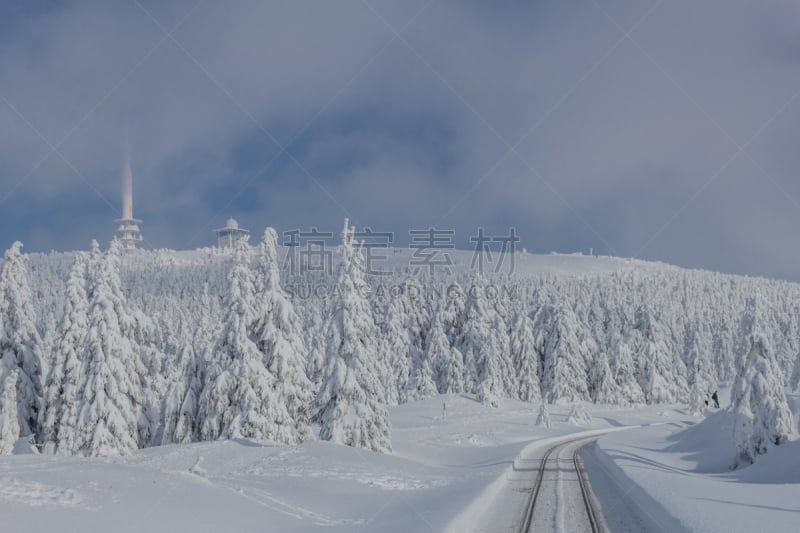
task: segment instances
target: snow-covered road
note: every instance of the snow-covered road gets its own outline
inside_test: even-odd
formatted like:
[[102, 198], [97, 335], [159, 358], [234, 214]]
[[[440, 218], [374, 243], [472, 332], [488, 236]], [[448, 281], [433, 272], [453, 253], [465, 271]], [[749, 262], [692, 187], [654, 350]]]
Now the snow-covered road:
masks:
[[588, 430], [531, 441], [520, 453], [506, 477], [499, 480], [490, 500], [468, 530], [478, 532], [609, 531], [600, 506], [592, 491], [591, 480], [584, 474], [585, 488], [594, 515], [595, 529], [593, 529], [576, 468], [576, 459], [582, 469], [584, 458], [592, 459], [581, 451], [600, 437], [609, 433], [640, 427], [636, 424], [598, 430]]
[[595, 508], [589, 487], [584, 475], [578, 452], [582, 447], [598, 438], [594, 437], [571, 439], [550, 448], [540, 460], [537, 473], [532, 490], [530, 503], [523, 516], [520, 529], [520, 533], [555, 531], [582, 531], [593, 532], [606, 531], [600, 526], [601, 520]]

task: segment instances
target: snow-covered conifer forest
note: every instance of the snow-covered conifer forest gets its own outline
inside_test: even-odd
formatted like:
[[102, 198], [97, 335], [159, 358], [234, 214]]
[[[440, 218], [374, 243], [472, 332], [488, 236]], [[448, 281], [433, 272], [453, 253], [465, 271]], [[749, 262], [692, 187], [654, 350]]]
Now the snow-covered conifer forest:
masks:
[[[740, 460], [749, 461], [796, 430], [782, 388], [800, 382], [800, 284], [681, 269], [662, 264], [603, 257], [515, 254], [515, 273], [478, 273], [470, 267], [473, 252], [451, 252], [455, 263], [451, 273], [416, 272], [409, 265], [409, 250], [388, 249], [389, 276], [365, 273], [363, 251], [346, 225], [342, 243], [333, 250], [332, 272], [291, 269], [274, 230], [267, 228], [259, 242], [225, 249], [123, 251], [115, 242], [103, 251], [96, 243], [77, 253], [24, 254], [18, 242], [5, 253], [0, 276], [0, 453], [9, 455], [22, 440], [33, 443], [49, 454], [114, 456], [157, 445], [242, 437], [290, 444], [316, 438], [381, 452], [393, 450], [387, 406], [452, 393], [470, 393], [490, 407], [509, 399], [531, 402], [539, 408], [541, 424], [550, 424], [546, 404], [568, 404], [582, 401], [621, 405], [688, 403], [697, 409], [720, 382], [731, 383]], [[585, 413], [577, 409], [574, 418], [579, 422]]]

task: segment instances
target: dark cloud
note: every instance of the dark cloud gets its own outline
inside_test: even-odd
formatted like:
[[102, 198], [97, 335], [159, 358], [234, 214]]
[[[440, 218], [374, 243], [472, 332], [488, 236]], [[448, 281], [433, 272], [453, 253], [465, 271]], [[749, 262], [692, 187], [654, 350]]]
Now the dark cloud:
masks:
[[516, 225], [526, 248], [536, 252], [587, 250], [668, 261], [687, 266], [798, 279], [794, 235], [800, 220], [796, 119], [800, 109], [798, 6], [793, 2], [587, 0], [583, 2], [321, 1], [297, 2], [41, 2], [1, 9], [0, 64], [0, 247], [21, 238], [30, 250], [85, 247], [89, 238], [110, 239], [117, 210], [124, 139], [132, 146], [136, 209], [150, 246], [183, 247], [210, 244], [213, 229], [232, 214], [257, 233], [267, 224], [283, 229], [316, 225], [337, 231], [345, 215], [362, 225], [396, 231], [403, 245], [409, 229], [437, 225], [456, 229], [462, 246], [478, 225], [498, 231]]

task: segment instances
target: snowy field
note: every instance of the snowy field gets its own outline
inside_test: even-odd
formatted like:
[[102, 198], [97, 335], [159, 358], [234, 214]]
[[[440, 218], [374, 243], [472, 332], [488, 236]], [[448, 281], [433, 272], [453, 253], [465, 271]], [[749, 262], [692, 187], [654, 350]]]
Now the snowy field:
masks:
[[[547, 442], [567, 433], [685, 419], [684, 411], [664, 406], [637, 408], [586, 406], [594, 418], [588, 427], [566, 424], [569, 407], [551, 407], [552, 428], [544, 429], [535, 425], [538, 406], [506, 400], [499, 409], [484, 407], [469, 396], [444, 396], [390, 408], [395, 453], [386, 455], [314, 440], [297, 446], [259, 444], [245, 440], [163, 446], [141, 450], [126, 458], [110, 459], [24, 455], [0, 457], [0, 513], [4, 531], [204, 531], [382, 531], [387, 532], [463, 530], [460, 526], [471, 523], [476, 531], [498, 531], [513, 518], [517, 501], [522, 505], [523, 495], [509, 493], [507, 480], [514, 460], [533, 441]], [[442, 418], [442, 402], [447, 402], [446, 418]]]

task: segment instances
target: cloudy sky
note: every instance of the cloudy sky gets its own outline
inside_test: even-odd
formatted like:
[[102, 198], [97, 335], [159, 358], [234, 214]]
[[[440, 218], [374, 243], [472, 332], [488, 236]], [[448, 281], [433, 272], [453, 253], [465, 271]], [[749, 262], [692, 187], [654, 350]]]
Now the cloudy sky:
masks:
[[213, 243], [212, 231], [232, 215], [257, 233], [268, 224], [280, 231], [315, 226], [337, 232], [345, 215], [358, 225], [396, 232], [399, 245], [408, 245], [408, 230], [432, 227], [456, 230], [456, 245], [467, 249], [478, 225], [499, 236], [514, 226], [529, 252], [583, 251], [660, 260], [685, 266], [800, 280], [800, 258], [800, 4], [790, 0], [613, 0], [462, 2], [444, 0], [266, 1], [40, 1], [0, 3], [0, 248], [20, 239], [29, 251], [87, 248], [91, 237], [107, 243], [119, 215], [120, 179], [126, 137], [131, 147], [136, 215], [142, 218], [147, 247], [193, 248]]

